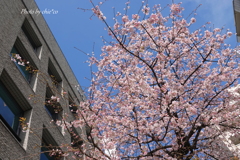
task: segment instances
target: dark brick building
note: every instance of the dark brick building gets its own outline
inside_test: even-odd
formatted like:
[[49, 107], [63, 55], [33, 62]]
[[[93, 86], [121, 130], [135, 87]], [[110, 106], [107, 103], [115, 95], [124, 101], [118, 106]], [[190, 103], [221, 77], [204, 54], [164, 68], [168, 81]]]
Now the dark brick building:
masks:
[[[41, 147], [47, 145], [58, 146], [65, 143], [70, 145], [71, 139], [69, 134], [65, 134], [62, 127], [50, 122], [60, 120], [66, 113], [70, 116], [66, 117], [70, 121], [74, 119], [74, 111], [69, 109], [69, 105], [78, 103], [85, 99], [81, 88], [75, 88], [78, 83], [61, 50], [44, 19], [42, 15], [33, 11], [39, 10], [34, 0], [1, 0], [0, 3], [0, 93], [0, 159], [4, 160], [29, 159], [40, 159], [40, 152], [46, 151], [46, 147]], [[49, 100], [53, 95], [59, 98], [57, 111], [44, 103]], [[29, 129], [23, 132], [18, 119], [23, 116], [33, 132], [32, 134]], [[21, 59], [16, 59], [16, 55], [20, 55], [22, 59], [27, 65], [18, 64]], [[47, 152], [46, 154], [41, 154], [41, 159], [55, 159], [49, 157]], [[82, 131], [76, 130], [80, 135]]]

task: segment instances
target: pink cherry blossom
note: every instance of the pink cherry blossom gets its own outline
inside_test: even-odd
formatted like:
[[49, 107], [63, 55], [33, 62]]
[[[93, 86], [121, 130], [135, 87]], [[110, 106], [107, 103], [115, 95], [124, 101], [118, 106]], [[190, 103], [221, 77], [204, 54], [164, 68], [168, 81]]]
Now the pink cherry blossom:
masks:
[[[194, 31], [196, 18], [184, 19], [182, 12], [184, 8], [179, 4], [173, 4], [169, 6], [169, 13], [165, 18], [162, 14], [160, 7], [155, 6], [152, 10], [146, 6], [142, 6], [143, 13], [133, 14], [132, 17], [120, 14], [113, 27], [109, 26], [98, 6], [92, 9], [93, 13], [103, 21], [107, 26], [109, 34], [113, 40], [102, 47], [100, 58], [90, 57], [89, 65], [96, 65], [97, 71], [92, 73], [92, 83], [89, 89], [88, 99], [81, 102], [79, 108], [76, 112], [77, 118], [66, 127], [73, 126], [77, 128], [87, 128], [88, 133], [83, 136], [84, 144], [76, 148], [68, 147], [68, 152], [80, 153], [88, 159], [108, 159], [112, 160], [125, 159], [198, 159], [232, 159], [232, 154], [226, 150], [224, 136], [227, 131], [231, 136], [239, 132], [240, 112], [238, 103], [239, 99], [239, 87], [231, 90], [229, 89], [238, 86], [240, 69], [238, 52], [239, 48], [234, 49], [225, 44], [226, 39], [233, 35], [230, 31], [223, 33], [223, 29], [213, 28], [207, 24]], [[90, 152], [84, 149], [87, 145], [91, 148]], [[238, 155], [239, 151], [235, 150], [234, 154]], [[51, 97], [53, 101], [57, 97]]]
[[134, 14], [133, 13], [132, 18], [137, 20], [138, 18], [139, 20], [139, 15], [138, 14]]
[[146, 6], [144, 6], [142, 10], [143, 13], [147, 15], [149, 14], [149, 12], [150, 8]]
[[196, 20], [193, 16], [191, 19], [191, 23], [195, 23], [196, 21]]
[[232, 32], [227, 32], [227, 34], [229, 37], [232, 36]]
[[122, 21], [125, 22], [129, 21], [128, 20], [128, 15], [127, 17], [126, 15], [122, 17]]

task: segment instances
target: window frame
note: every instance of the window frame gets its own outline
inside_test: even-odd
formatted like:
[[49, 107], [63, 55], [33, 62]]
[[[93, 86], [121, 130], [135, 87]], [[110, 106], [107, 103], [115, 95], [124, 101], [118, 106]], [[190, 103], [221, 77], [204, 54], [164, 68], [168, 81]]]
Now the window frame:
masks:
[[48, 66], [48, 72], [47, 70], [49, 77], [50, 75], [50, 78], [54, 87], [56, 87], [56, 91], [60, 93], [62, 92], [62, 79], [54, 65], [51, 59], [49, 57]]
[[[50, 160], [54, 160], [54, 156], [50, 157], [49, 153], [51, 152], [47, 152], [45, 151], [50, 151], [50, 147], [49, 149], [50, 145], [42, 138], [41, 150], [40, 159], [41, 160], [45, 160], [46, 157], [47, 159]], [[45, 157], [43, 157], [44, 155]], [[43, 158], [45, 159], [42, 159]]]
[[[50, 97], [55, 96], [51, 90], [49, 86], [47, 86], [46, 91], [45, 98], [45, 102], [44, 107], [49, 116], [56, 122], [56, 121], [61, 119], [61, 115], [63, 110], [59, 102], [56, 101], [58, 100], [52, 100], [52, 98]], [[55, 109], [59, 111], [56, 112], [54, 108], [57, 108]]]
[[[29, 64], [27, 63], [28, 61], [24, 58], [15, 45], [14, 45], [11, 50], [10, 55], [13, 62], [14, 62], [18, 69], [27, 81], [29, 83], [30, 83], [33, 77], [33, 72], [29, 70], [30, 68]], [[16, 58], [17, 56], [18, 55], [22, 58], [20, 59]], [[18, 64], [20, 63], [24, 63], [24, 65]]]
[[36, 54], [38, 54], [38, 52], [39, 52], [42, 45], [35, 32], [31, 25], [27, 19], [26, 17], [23, 23], [21, 28], [29, 43]]
[[[19, 142], [21, 141], [20, 135], [21, 131], [21, 125], [19, 119], [19, 118], [24, 116], [24, 111], [17, 102], [13, 96], [9, 91], [5, 85], [0, 81], [0, 97], [2, 101], [6, 106], [3, 107], [8, 107], [8, 108], [14, 116], [12, 127], [9, 123], [5, 116], [0, 112], [0, 118], [1, 120], [4, 124], [10, 131]], [[4, 92], [1, 92], [2, 91]]]
[[78, 115], [77, 114], [78, 107], [77, 106], [75, 101], [74, 103], [74, 100], [71, 95], [72, 94], [68, 93], [68, 97], [69, 109], [74, 116]]
[[[57, 149], [62, 151], [61, 149], [52, 136], [48, 130], [45, 125], [43, 125], [42, 136], [41, 143], [41, 147], [40, 151], [41, 149], [40, 160], [41, 160], [42, 154], [45, 154], [46, 158], [48, 158], [50, 160], [55, 160], [60, 159], [58, 160], [62, 159], [62, 157], [58, 157], [55, 155], [52, 156], [52, 158], [49, 154], [52, 149]], [[50, 152], [45, 152], [48, 151]]]
[[72, 126], [70, 129], [71, 142], [71, 146], [75, 148], [82, 147], [83, 143], [83, 141], [76, 130], [75, 127]]

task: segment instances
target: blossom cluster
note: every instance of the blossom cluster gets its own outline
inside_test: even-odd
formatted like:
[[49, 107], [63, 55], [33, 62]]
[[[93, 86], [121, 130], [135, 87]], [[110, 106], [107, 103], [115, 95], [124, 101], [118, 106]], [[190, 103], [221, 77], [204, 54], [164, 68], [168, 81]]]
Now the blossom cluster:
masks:
[[[176, 159], [190, 159], [194, 157], [221, 157], [224, 151], [226, 159], [229, 155], [223, 148], [217, 146], [222, 133], [227, 128], [229, 132], [239, 132], [236, 125], [240, 121], [237, 106], [230, 103], [235, 97], [226, 89], [237, 86], [239, 78], [239, 58], [235, 55], [236, 51], [224, 42], [228, 37], [233, 36], [231, 32], [222, 33], [223, 29], [216, 28], [208, 31], [205, 26], [192, 32], [191, 27], [197, 20], [193, 16], [190, 21], [181, 17], [183, 9], [180, 3], [170, 5], [170, 16], [164, 17], [160, 8], [155, 8], [152, 13], [149, 7], [143, 6], [142, 11], [145, 17], [142, 21], [139, 14], [133, 14], [131, 19], [129, 15], [122, 15], [121, 22], [116, 21], [113, 28], [109, 27], [110, 34], [115, 40], [102, 48], [102, 56], [100, 60], [94, 59], [90, 64], [95, 64], [98, 68], [89, 90], [93, 98], [81, 103], [82, 110], [78, 112], [80, 118], [74, 122], [75, 128], [86, 124], [91, 127], [91, 136], [97, 137], [99, 143], [93, 143], [94, 149], [93, 158], [106, 157], [110, 159], [130, 158], [141, 159], [155, 158]], [[95, 8], [94, 13], [102, 18], [101, 12]]]

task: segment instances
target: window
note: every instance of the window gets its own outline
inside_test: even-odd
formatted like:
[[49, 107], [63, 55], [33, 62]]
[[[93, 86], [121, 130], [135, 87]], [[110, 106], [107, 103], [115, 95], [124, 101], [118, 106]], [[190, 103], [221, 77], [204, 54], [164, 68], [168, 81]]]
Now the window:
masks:
[[73, 116], [77, 116], [76, 113], [76, 112], [78, 108], [75, 102], [74, 101], [74, 100], [70, 94], [68, 94], [69, 106], [70, 111], [75, 115]]
[[[44, 125], [44, 127], [42, 137], [41, 151], [40, 160], [60, 160], [62, 157], [63, 152], [61, 150], [58, 146], [56, 142], [53, 138], [49, 132], [46, 128]], [[53, 148], [54, 150], [58, 149], [60, 151], [56, 153], [53, 154], [55, 155], [52, 155], [51, 156]]]
[[78, 134], [75, 128], [73, 127], [70, 128], [71, 143], [72, 147], [76, 147], [77, 148], [81, 147], [82, 143], [83, 145], [83, 140], [81, 138]]
[[50, 158], [50, 151], [51, 149], [49, 144], [43, 139], [42, 138], [41, 152], [42, 154], [40, 156], [40, 160], [54, 160], [55, 159], [54, 156], [51, 156]]
[[51, 118], [55, 121], [58, 121], [56, 120], [60, 119], [59, 114], [57, 111], [56, 113], [52, 106], [47, 104], [47, 105], [44, 106], [47, 112]]
[[32, 58], [32, 54], [30, 55], [29, 56], [28, 52], [20, 39], [17, 36], [17, 38], [11, 51], [10, 50], [10, 55], [13, 62], [15, 62], [16, 65], [19, 70], [31, 86], [35, 85], [34, 84], [34, 80], [36, 79], [36, 74], [35, 74], [38, 70]]
[[52, 81], [52, 83], [56, 88], [57, 90], [56, 91], [61, 93], [62, 88], [61, 85], [62, 80], [56, 69], [53, 64], [51, 60], [49, 59], [48, 69], [48, 73]]
[[53, 83], [56, 87], [57, 88], [61, 87], [60, 86], [60, 84], [61, 80], [59, 80], [55, 77], [57, 76], [54, 76], [53, 72], [49, 69], [48, 70], [48, 75], [49, 73], [51, 80], [52, 78], [52, 85]]
[[11, 55], [10, 53], [12, 59], [22, 74], [29, 83], [30, 83], [32, 77], [32, 73], [31, 68], [28, 64], [27, 60], [24, 59], [15, 46], [14, 46], [11, 51]]
[[47, 153], [48, 149], [47, 148], [43, 146], [42, 148], [41, 146], [41, 150], [42, 154], [40, 156], [40, 160], [54, 160], [54, 159], [53, 155], [51, 158], [48, 151]]
[[9, 92], [2, 82], [0, 80], [0, 117], [1, 119], [16, 138], [20, 141], [19, 135], [20, 135], [21, 128], [19, 122], [19, 118], [22, 117], [24, 112], [18, 104], [13, 97]]
[[41, 43], [38, 38], [36, 34], [30, 24], [26, 18], [22, 26], [22, 29], [24, 33], [32, 47], [35, 52], [37, 53], [40, 47], [41, 47]]
[[50, 89], [51, 88], [47, 87], [46, 94], [45, 102], [45, 106], [44, 106], [47, 112], [51, 118], [55, 121], [60, 120], [61, 118], [62, 107], [60, 106], [59, 99], [56, 97], [54, 95]]

